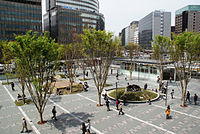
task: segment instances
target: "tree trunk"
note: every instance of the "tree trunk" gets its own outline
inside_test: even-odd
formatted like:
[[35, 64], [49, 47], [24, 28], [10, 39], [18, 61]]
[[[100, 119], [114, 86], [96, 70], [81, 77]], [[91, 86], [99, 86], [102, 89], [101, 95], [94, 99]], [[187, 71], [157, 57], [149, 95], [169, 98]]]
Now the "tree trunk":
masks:
[[25, 85], [23, 80], [21, 81], [22, 87], [22, 92], [23, 102], [25, 105], [25, 94], [24, 93], [25, 89]]
[[72, 89], [73, 81], [70, 77], [70, 93], [72, 93]]
[[83, 80], [85, 80], [85, 70], [83, 68]]
[[182, 106], [185, 106], [185, 95], [183, 95], [182, 98]]
[[101, 106], [101, 94], [102, 93], [98, 92], [98, 106]]
[[40, 122], [42, 125], [43, 121], [43, 114], [40, 110], [39, 112], [40, 116]]

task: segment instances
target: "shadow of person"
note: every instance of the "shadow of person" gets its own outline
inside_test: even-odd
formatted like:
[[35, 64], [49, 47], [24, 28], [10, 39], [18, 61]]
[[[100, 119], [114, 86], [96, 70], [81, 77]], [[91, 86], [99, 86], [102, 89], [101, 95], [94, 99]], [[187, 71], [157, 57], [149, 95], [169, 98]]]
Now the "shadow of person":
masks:
[[32, 130], [29, 130], [25, 133], [32, 133]]
[[[84, 122], [82, 121], [86, 122], [86, 120], [94, 116], [92, 115], [87, 113], [81, 112], [71, 112], [73, 113], [68, 114], [70, 113], [63, 113], [57, 116], [56, 115], [57, 121], [53, 120], [54, 119], [47, 120], [47, 124], [50, 124], [50, 126], [55, 128], [62, 132], [62, 133], [66, 133], [64, 132], [68, 129], [66, 128], [76, 127], [80, 127], [82, 122]], [[76, 119], [77, 118], [79, 119]]]

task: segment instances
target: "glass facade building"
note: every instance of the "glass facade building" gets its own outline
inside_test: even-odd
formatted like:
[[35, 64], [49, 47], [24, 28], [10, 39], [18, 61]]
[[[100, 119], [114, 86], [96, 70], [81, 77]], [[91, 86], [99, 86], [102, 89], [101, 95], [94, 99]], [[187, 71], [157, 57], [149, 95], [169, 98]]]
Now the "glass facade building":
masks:
[[178, 34], [179, 34], [187, 30], [187, 31], [200, 32], [200, 5], [189, 5], [187, 6], [182, 8], [176, 11], [175, 22], [175, 33]]
[[139, 44], [145, 49], [152, 49], [152, 45], [151, 42], [155, 40], [155, 36], [160, 35], [171, 37], [171, 12], [166, 12], [158, 10], [155, 11], [149, 14], [143, 18], [139, 21]]
[[59, 43], [65, 44], [66, 43], [71, 43], [75, 41], [78, 34], [82, 33], [84, 27], [85, 28], [94, 28], [97, 30], [104, 30], [104, 17], [103, 15], [99, 13], [99, 4], [98, 0], [47, 0], [46, 3], [46, 9], [47, 13], [43, 16], [44, 18], [44, 27], [45, 31], [50, 31], [51, 35], [52, 39], [53, 38]]
[[14, 34], [24, 34], [29, 30], [37, 31], [41, 33], [42, 31], [42, 15], [41, 4], [41, 0], [0, 0], [0, 40], [13, 40], [14, 38]]

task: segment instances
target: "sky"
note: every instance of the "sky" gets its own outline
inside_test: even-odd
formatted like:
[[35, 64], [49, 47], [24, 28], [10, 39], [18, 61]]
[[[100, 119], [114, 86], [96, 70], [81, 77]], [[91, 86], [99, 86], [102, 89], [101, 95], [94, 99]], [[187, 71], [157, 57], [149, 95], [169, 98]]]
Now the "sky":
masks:
[[110, 31], [114, 33], [116, 35], [118, 35], [121, 30], [126, 27], [133, 21], [138, 21], [153, 11], [158, 10], [163, 10], [169, 12], [171, 12], [171, 25], [175, 26], [174, 25], [175, 21], [175, 11], [185, 6], [190, 5], [200, 5], [200, 0], [99, 0], [100, 8], [100, 13], [103, 13], [105, 18], [105, 27], [106, 31]]
[[[114, 33], [116, 35], [118, 35], [121, 30], [126, 27], [133, 21], [138, 21], [153, 11], [158, 10], [163, 10], [169, 12], [171, 12], [171, 25], [174, 26], [175, 20], [175, 11], [185, 6], [190, 5], [200, 5], [200, 0], [99, 0], [100, 8], [100, 13], [103, 13], [105, 18], [105, 27], [106, 31], [110, 31]], [[43, 8], [43, 15], [44, 13], [44, 1], [46, 0], [42, 0]]]

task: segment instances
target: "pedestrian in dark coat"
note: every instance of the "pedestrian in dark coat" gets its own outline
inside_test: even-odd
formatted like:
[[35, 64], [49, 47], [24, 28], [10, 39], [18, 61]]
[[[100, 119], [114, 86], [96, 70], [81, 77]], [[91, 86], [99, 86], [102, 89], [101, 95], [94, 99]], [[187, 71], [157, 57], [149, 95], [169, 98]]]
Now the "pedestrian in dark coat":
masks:
[[105, 93], [104, 98], [104, 100], [107, 100], [107, 93]]
[[144, 86], [144, 90], [148, 89], [147, 88], [147, 82]]
[[22, 129], [21, 133], [25, 132], [24, 131], [24, 127], [26, 130], [26, 132], [28, 132], [27, 123], [24, 117], [21, 119], [23, 120], [22, 125], [23, 126]]
[[108, 99], [106, 101], [107, 111], [110, 111], [109, 104], [110, 103]]
[[170, 92], [171, 96], [171, 100], [172, 98], [173, 100], [174, 90], [173, 88], [171, 94]]
[[83, 122], [82, 121], [81, 131], [82, 129], [82, 134], [85, 134], [87, 132], [85, 123]]
[[14, 82], [12, 82], [11, 85], [13, 92], [15, 90], [14, 87]]
[[116, 77], [117, 81], [118, 80], [118, 76], [119, 76], [117, 72]]
[[87, 70], [86, 75], [88, 78], [88, 72]]
[[197, 101], [198, 97], [195, 93], [194, 96], [194, 101], [195, 105], [197, 105]]
[[188, 90], [186, 96], [186, 102], [188, 100], [190, 104], [190, 92]]
[[126, 96], [124, 94], [123, 101], [124, 106], [126, 106]]
[[52, 119], [55, 118], [53, 119], [57, 120], [56, 115], [57, 111], [56, 113], [56, 108], [57, 107], [53, 106], [52, 113], [53, 114]]

